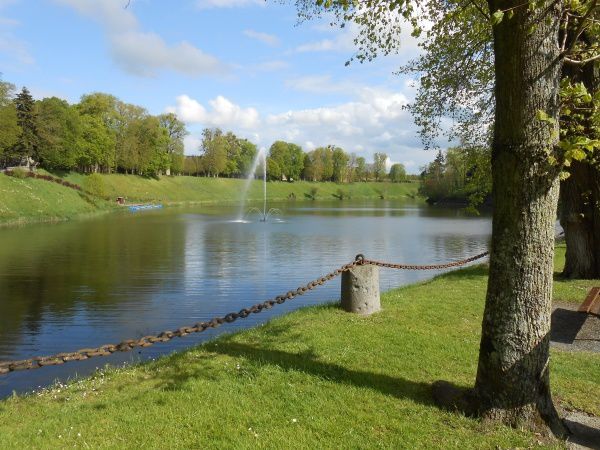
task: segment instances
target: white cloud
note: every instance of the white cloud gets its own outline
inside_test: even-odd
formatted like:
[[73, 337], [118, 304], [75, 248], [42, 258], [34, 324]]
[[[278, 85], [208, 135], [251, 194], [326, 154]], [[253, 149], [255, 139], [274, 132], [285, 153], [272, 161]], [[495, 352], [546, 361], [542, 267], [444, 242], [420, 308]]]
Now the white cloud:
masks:
[[200, 124], [206, 127], [215, 127], [232, 128], [246, 130], [251, 130], [256, 129], [260, 123], [259, 112], [253, 108], [243, 108], [233, 103], [223, 96], [218, 96], [214, 99], [209, 101], [210, 111], [202, 105], [202, 104], [186, 95], [177, 96], [177, 106], [167, 107], [167, 112], [172, 112], [178, 115], [181, 120], [189, 124]]
[[303, 44], [296, 47], [296, 51], [301, 53], [308, 52], [327, 52], [331, 51], [344, 52], [350, 52], [355, 50], [354, 37], [350, 31], [341, 31], [337, 36], [332, 39], [328, 38]]
[[201, 9], [224, 8], [230, 8], [252, 6], [257, 5], [266, 6], [266, 0], [196, 0], [196, 6]]
[[170, 70], [191, 76], [222, 73], [226, 71], [225, 65], [217, 58], [204, 52], [200, 49], [185, 41], [169, 45], [157, 33], [145, 32], [140, 29], [140, 24], [130, 8], [126, 10], [121, 3], [110, 0], [54, 0], [59, 3], [75, 9], [78, 13], [96, 20], [104, 27], [110, 47], [112, 57], [116, 64], [129, 73], [140, 76], [155, 76], [159, 70]]
[[285, 86], [292, 89], [300, 91], [319, 94], [328, 93], [338, 93], [342, 92], [349, 93], [354, 93], [360, 87], [356, 84], [348, 81], [334, 81], [330, 75], [315, 75], [311, 76], [307, 76], [290, 79], [285, 82]]
[[[312, 26], [314, 30], [328, 35], [326, 38], [305, 43], [296, 47], [295, 51], [300, 53], [311, 52], [337, 52], [354, 53], [357, 49], [356, 45], [354, 41], [359, 35], [360, 30], [359, 26], [354, 23], [349, 23], [343, 28], [332, 26], [328, 23], [323, 23]], [[400, 17], [401, 23], [400, 29], [402, 30], [400, 38], [400, 45], [396, 53], [405, 57], [415, 57], [420, 51], [418, 44], [418, 39], [411, 36], [412, 26], [404, 19]], [[423, 22], [424, 28], [429, 26], [428, 22]], [[382, 30], [377, 30], [377, 32], [382, 32]]]
[[20, 25], [21, 23], [20, 21], [13, 19], [4, 17], [0, 17], [0, 26], [3, 27], [15, 27]]
[[251, 67], [252, 70], [264, 72], [270, 72], [277, 71], [285, 69], [289, 67], [289, 63], [285, 61], [277, 60], [267, 61], [260, 63], [258, 63]]
[[270, 46], [276, 46], [280, 44], [280, 41], [278, 37], [274, 35], [262, 32], [260, 32], [250, 29], [248, 29], [243, 32], [247, 37], [257, 40], [266, 44]]
[[298, 143], [308, 152], [318, 146], [332, 144], [339, 145], [348, 152], [355, 152], [371, 161], [373, 152], [383, 152], [389, 155], [391, 161], [406, 161], [405, 165], [409, 171], [417, 171], [417, 165], [424, 165], [432, 156], [423, 151], [411, 116], [403, 107], [409, 102], [403, 93], [380, 88], [363, 86], [356, 88], [354, 99], [333, 106], [286, 111], [274, 114], [261, 114], [254, 108], [241, 106], [222, 96], [218, 96], [205, 105], [186, 95], [177, 97], [175, 106], [168, 107], [167, 111], [176, 113], [180, 119], [193, 127], [220, 127], [225, 130], [230, 130], [242, 137], [248, 138], [260, 146], [269, 147], [277, 138]]
[[199, 137], [191, 135], [187, 135], [184, 139], [184, 145], [185, 153], [189, 155], [198, 154], [201, 152], [199, 150], [201, 145], [202, 140]]
[[[36, 63], [29, 51], [27, 42], [15, 36], [12, 32], [8, 31], [8, 28], [13, 28], [19, 26], [21, 22], [12, 18], [4, 17], [0, 17], [0, 27], [5, 28], [0, 30], [0, 65], [3, 65], [5, 69], [11, 66], [19, 71], [24, 66], [30, 66]], [[16, 3], [16, 0], [0, 0], [0, 10], [3, 10], [12, 4]]]
[[[8, 60], [14, 62], [19, 66], [30, 66], [35, 64], [35, 60], [30, 53], [26, 42], [16, 37], [11, 33], [7, 32], [0, 32], [0, 58], [3, 54]], [[2, 62], [1, 58], [0, 62]]]

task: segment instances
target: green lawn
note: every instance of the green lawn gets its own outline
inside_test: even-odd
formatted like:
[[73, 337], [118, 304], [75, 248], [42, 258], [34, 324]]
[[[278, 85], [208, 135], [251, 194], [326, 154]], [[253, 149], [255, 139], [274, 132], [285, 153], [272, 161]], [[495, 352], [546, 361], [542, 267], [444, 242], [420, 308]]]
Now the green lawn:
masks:
[[[120, 196], [124, 197], [130, 202], [159, 202], [167, 205], [174, 204], [193, 203], [211, 205], [228, 205], [239, 204], [245, 180], [217, 178], [191, 177], [162, 177], [158, 179], [147, 178], [131, 175], [102, 175], [104, 196], [111, 201], [106, 201], [51, 182], [27, 178], [22, 179], [0, 175], [0, 225], [8, 225], [66, 220], [115, 208], [114, 199]], [[404, 199], [417, 197], [418, 183], [357, 183], [347, 184], [296, 182], [292, 183], [280, 182], [269, 182], [267, 192], [269, 201], [309, 201], [308, 195], [316, 188], [316, 200], [334, 200], [341, 194], [343, 198], [359, 200], [364, 199]], [[251, 183], [248, 200], [255, 202], [263, 198], [263, 182], [255, 181]], [[60, 177], [87, 189], [86, 175], [70, 173]]]
[[95, 213], [112, 208], [107, 202], [87, 196], [75, 190], [47, 181], [27, 178], [22, 179], [6, 176], [0, 173], [0, 224], [21, 224], [44, 221], [58, 221]]
[[[523, 431], [494, 426], [438, 409], [431, 400], [431, 383], [442, 378], [462, 386], [472, 386], [476, 370], [480, 328], [487, 278], [486, 267], [478, 266], [443, 275], [431, 281], [395, 290], [382, 295], [383, 312], [365, 318], [343, 312], [334, 305], [306, 308], [274, 320], [263, 326], [223, 337], [188, 351], [131, 368], [100, 370], [94, 377], [29, 396], [0, 401], [0, 448], [34, 447], [39, 448], [81, 447], [102, 448], [388, 448], [506, 448], [537, 446], [537, 437]], [[552, 352], [552, 380], [555, 397], [563, 404], [600, 416], [600, 354]], [[570, 282], [561, 282], [557, 297], [571, 290]]]
[[[159, 179], [147, 178], [131, 175], [113, 174], [102, 176], [105, 186], [107, 195], [113, 198], [124, 196], [130, 201], [157, 201], [168, 203], [193, 202], [211, 204], [238, 204], [245, 181], [238, 179], [195, 177], [183, 176], [163, 177]], [[267, 193], [269, 201], [288, 200], [293, 193], [297, 201], [307, 200], [307, 196], [313, 188], [317, 189], [316, 199], [321, 200], [335, 200], [340, 191], [345, 196], [355, 199], [378, 199], [381, 195], [390, 199], [399, 199], [416, 196], [419, 183], [362, 183], [340, 184], [327, 182], [317, 183], [298, 181], [293, 183], [281, 182], [268, 182]], [[247, 199], [256, 201], [263, 198], [263, 181], [253, 181]], [[62, 177], [69, 181], [84, 186], [86, 175], [71, 173]]]

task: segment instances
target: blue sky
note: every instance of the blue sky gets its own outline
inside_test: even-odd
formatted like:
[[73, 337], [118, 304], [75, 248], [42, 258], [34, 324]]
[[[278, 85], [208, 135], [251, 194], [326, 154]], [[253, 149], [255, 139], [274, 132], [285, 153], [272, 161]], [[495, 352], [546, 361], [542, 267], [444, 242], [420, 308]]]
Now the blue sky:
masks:
[[412, 173], [435, 156], [423, 150], [412, 119], [402, 107], [414, 97], [414, 80], [393, 73], [400, 65], [418, 54], [418, 46], [408, 33], [399, 54], [369, 63], [344, 65], [354, 52], [353, 39], [356, 30], [331, 28], [326, 19], [298, 24], [295, 7], [290, 3], [256, 0], [183, 0], [179, 1], [131, 0], [126, 9], [127, 0], [0, 0], [0, 71], [4, 80], [30, 89], [37, 99], [54, 95], [76, 103], [82, 94], [93, 92], [111, 93], [124, 101], [145, 107], [152, 115], [173, 110], [186, 122], [191, 133], [186, 142], [186, 154], [197, 153], [201, 128], [220, 126], [267, 148], [276, 138], [296, 142], [306, 150], [322, 145], [334, 144], [372, 160], [373, 152], [386, 152], [393, 162], [403, 162]]

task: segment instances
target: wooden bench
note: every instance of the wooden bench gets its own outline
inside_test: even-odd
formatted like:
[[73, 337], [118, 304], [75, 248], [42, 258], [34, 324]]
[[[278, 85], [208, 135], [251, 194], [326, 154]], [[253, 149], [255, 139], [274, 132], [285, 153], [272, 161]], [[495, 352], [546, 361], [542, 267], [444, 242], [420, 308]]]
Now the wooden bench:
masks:
[[600, 287], [594, 287], [590, 289], [590, 290], [586, 298], [577, 311], [584, 313], [600, 316]]

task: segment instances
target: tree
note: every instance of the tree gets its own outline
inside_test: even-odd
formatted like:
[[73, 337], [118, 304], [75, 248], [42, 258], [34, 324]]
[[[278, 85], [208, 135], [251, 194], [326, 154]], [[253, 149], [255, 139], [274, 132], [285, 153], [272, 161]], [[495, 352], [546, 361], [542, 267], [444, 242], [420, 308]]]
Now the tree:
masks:
[[270, 157], [268, 157], [266, 161], [267, 162], [267, 166], [266, 170], [268, 179], [273, 180], [281, 180], [282, 175], [282, 171], [278, 161]]
[[108, 129], [100, 118], [92, 115], [81, 115], [81, 132], [78, 143], [77, 162], [80, 171], [84, 172], [93, 173], [98, 172], [102, 166], [107, 167], [114, 165], [115, 135]]
[[404, 165], [399, 163], [397, 163], [392, 165], [390, 170], [389, 177], [391, 181], [396, 183], [405, 182], [406, 180], [406, 171]]
[[51, 169], [71, 170], [77, 166], [77, 147], [81, 132], [80, 118], [77, 110], [65, 101], [58, 98], [53, 97], [43, 99], [36, 104], [38, 123], [39, 146], [38, 153], [41, 165], [46, 168]]
[[[519, 426], [535, 427], [545, 423], [555, 434], [563, 435], [565, 431], [552, 402], [549, 383], [549, 340], [553, 261], [554, 231], [561, 165], [556, 163], [564, 157], [558, 146], [559, 90], [562, 60], [567, 60], [558, 37], [564, 6], [562, 1], [543, 0], [523, 3], [519, 0], [490, 0], [480, 19], [493, 22], [495, 96], [492, 171], [495, 207], [494, 212], [489, 278], [484, 315], [477, 376], [469, 402], [472, 410], [485, 418]], [[300, 1], [300, 15], [309, 18], [313, 9], [331, 11], [339, 24], [354, 23], [358, 26], [359, 61], [371, 59], [380, 53], [387, 54], [397, 48], [401, 16], [410, 18], [414, 31], [418, 34], [418, 21], [413, 2], [371, 2], [365, 5], [342, 0], [324, 2]], [[419, 17], [438, 20], [463, 9], [462, 2], [434, 1], [420, 3]], [[583, 13], [576, 16], [577, 28], [585, 28], [586, 22], [597, 7], [595, 2], [586, 2]], [[597, 50], [591, 55], [584, 55], [585, 59], [597, 58]]]
[[366, 159], [363, 157], [357, 157], [356, 160], [356, 165], [355, 174], [356, 180], [361, 181], [366, 181], [367, 173], [367, 168]]
[[304, 166], [304, 154], [300, 146], [283, 141], [276, 141], [271, 146], [269, 150], [269, 157], [276, 161], [281, 171], [281, 175], [285, 175], [289, 179], [299, 179], [302, 173]]
[[170, 162], [167, 171], [167, 175], [170, 175], [171, 171], [175, 173], [179, 173], [183, 170], [184, 148], [184, 138], [189, 134], [184, 123], [180, 121], [174, 113], [169, 113], [158, 116], [161, 126], [166, 130], [169, 140], [166, 147], [166, 151], [169, 156]]
[[374, 153], [374, 159], [373, 170], [376, 181], [381, 181], [386, 173], [386, 163], [388, 158], [385, 153]]
[[238, 156], [238, 160], [237, 165], [239, 168], [241, 176], [247, 176], [252, 168], [252, 165], [257, 154], [258, 153], [256, 145], [249, 141], [245, 139], [239, 139], [239, 146], [240, 150]]
[[[572, 2], [567, 4], [561, 26], [559, 46], [563, 57], [561, 100], [561, 144], [565, 150], [565, 171], [561, 184], [559, 209], [567, 247], [566, 262], [562, 275], [572, 278], [600, 278], [600, 237], [594, 230], [598, 228], [598, 209], [591, 206], [600, 204], [600, 194], [597, 187], [600, 183], [600, 170], [597, 163], [599, 148], [596, 130], [600, 127], [600, 116], [597, 112], [597, 101], [582, 105], [580, 100], [588, 94], [593, 98], [598, 91], [597, 63], [594, 57], [600, 32], [597, 26], [598, 10], [593, 2]], [[488, 1], [472, 0], [462, 8], [440, 18], [429, 31], [423, 55], [400, 70], [407, 73], [423, 74], [416, 99], [410, 107], [426, 146], [430, 146], [442, 130], [440, 124], [444, 116], [451, 116], [455, 125], [450, 128], [449, 137], [459, 137], [470, 146], [487, 146], [491, 136], [494, 108], [494, 97], [491, 87], [494, 81], [493, 41], [491, 20], [481, 20]], [[472, 200], [482, 199], [481, 195]]]
[[220, 174], [227, 168], [227, 150], [226, 141], [221, 130], [217, 128], [215, 129], [204, 129], [202, 133], [203, 138], [201, 146], [203, 154], [204, 169], [208, 175], [217, 177]]
[[345, 181], [347, 173], [347, 165], [349, 160], [349, 156], [339, 147], [334, 146], [330, 146], [332, 154], [332, 163], [333, 169], [332, 176], [332, 180], [338, 183]]
[[3, 158], [3, 154], [13, 147], [18, 141], [21, 133], [21, 129], [18, 124], [17, 112], [15, 105], [12, 101], [12, 94], [15, 86], [9, 83], [0, 81], [0, 162]]
[[15, 97], [14, 102], [17, 118], [17, 123], [21, 130], [18, 140], [12, 151], [12, 156], [20, 162], [29, 158], [37, 158], [38, 141], [37, 120], [35, 109], [35, 102], [27, 88], [23, 87], [20, 93]]

